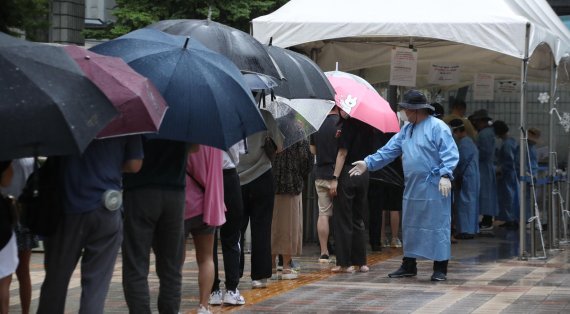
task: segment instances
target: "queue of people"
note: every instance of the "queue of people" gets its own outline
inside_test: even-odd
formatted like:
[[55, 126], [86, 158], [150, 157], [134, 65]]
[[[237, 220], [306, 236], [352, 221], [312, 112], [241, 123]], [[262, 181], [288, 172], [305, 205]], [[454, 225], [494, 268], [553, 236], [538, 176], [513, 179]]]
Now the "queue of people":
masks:
[[[386, 247], [404, 247], [401, 267], [387, 275], [392, 278], [417, 276], [417, 259], [433, 260], [432, 281], [446, 281], [453, 238], [470, 240], [478, 233], [493, 227], [493, 218], [504, 221], [504, 226], [514, 228], [518, 223], [517, 144], [508, 134], [508, 126], [502, 121], [492, 121], [484, 109], [465, 119], [466, 103], [459, 101], [453, 104], [451, 115], [443, 117], [442, 106], [429, 103], [424, 94], [411, 89], [404, 94], [399, 114], [405, 124], [398, 133], [384, 134], [351, 116], [340, 107], [333, 107], [320, 129], [310, 138], [285, 148], [276, 122], [268, 112], [261, 110], [268, 131], [255, 134], [225, 151], [205, 146], [132, 136], [93, 141], [82, 156], [71, 156], [61, 159], [62, 192], [64, 213], [54, 235], [44, 238], [46, 275], [41, 291], [38, 313], [64, 313], [69, 279], [81, 259], [81, 313], [102, 313], [117, 255], [121, 246], [124, 295], [131, 313], [151, 313], [148, 278], [151, 252], [156, 256], [156, 271], [160, 284], [157, 306], [160, 313], [179, 313], [182, 294], [182, 268], [185, 256], [185, 239], [192, 234], [199, 271], [199, 313], [211, 313], [210, 305], [242, 305], [247, 302], [237, 289], [245, 269], [245, 236], [248, 225], [251, 232], [251, 285], [253, 289], [266, 288], [269, 279], [292, 280], [299, 277], [291, 258], [302, 253], [302, 190], [314, 163], [315, 185], [318, 197], [317, 229], [320, 249], [319, 262], [329, 263], [332, 253], [329, 238], [334, 238], [336, 265], [330, 269], [335, 273], [368, 272], [366, 248], [366, 215], [370, 212], [368, 240], [374, 252]], [[18, 267], [23, 313], [29, 312], [31, 287], [26, 286], [30, 251], [36, 244], [35, 238], [4, 208], [0, 257], [11, 256], [0, 268], [0, 298], [3, 313], [7, 307], [7, 296], [11, 275]], [[22, 190], [34, 164], [15, 161], [1, 163], [3, 195], [15, 195]], [[387, 181], [380, 169], [393, 166], [404, 178], [404, 187]], [[110, 206], [104, 197], [108, 192], [123, 190], [123, 206]], [[218, 235], [221, 241], [225, 289], [221, 289], [217, 251]], [[383, 218], [390, 216], [391, 240], [387, 238]], [[495, 138], [502, 140], [495, 165]], [[532, 172], [537, 163], [532, 152], [529, 168]], [[402, 241], [398, 238], [401, 211]], [[540, 131], [532, 128], [535, 143]], [[16, 255], [16, 234], [20, 253]]]

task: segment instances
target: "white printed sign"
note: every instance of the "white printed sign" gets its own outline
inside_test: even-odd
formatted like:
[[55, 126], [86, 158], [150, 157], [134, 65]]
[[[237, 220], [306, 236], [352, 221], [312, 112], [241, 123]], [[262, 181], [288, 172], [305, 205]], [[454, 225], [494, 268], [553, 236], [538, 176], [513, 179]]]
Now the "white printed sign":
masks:
[[520, 90], [520, 86], [518, 81], [512, 80], [501, 80], [496, 83], [496, 90], [497, 96], [502, 96], [504, 97], [509, 96], [513, 96], [519, 94]]
[[494, 100], [494, 75], [486, 73], [479, 73], [475, 74], [473, 87], [474, 89], [473, 96], [474, 100]]
[[456, 64], [432, 64], [429, 70], [428, 81], [430, 84], [443, 85], [441, 86], [457, 84], [460, 78], [460, 66]]
[[404, 48], [400, 47], [393, 47], [391, 55], [390, 84], [391, 85], [413, 87], [416, 85], [417, 63], [417, 52], [413, 49]]

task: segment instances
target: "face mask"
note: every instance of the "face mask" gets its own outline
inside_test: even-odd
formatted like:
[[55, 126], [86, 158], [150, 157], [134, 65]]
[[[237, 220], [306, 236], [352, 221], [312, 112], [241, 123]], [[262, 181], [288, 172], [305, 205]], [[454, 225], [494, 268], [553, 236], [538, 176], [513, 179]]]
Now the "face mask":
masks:
[[407, 122], [408, 120], [408, 118], [405, 112], [405, 110], [401, 110], [397, 113], [399, 113], [399, 119], [403, 122]]

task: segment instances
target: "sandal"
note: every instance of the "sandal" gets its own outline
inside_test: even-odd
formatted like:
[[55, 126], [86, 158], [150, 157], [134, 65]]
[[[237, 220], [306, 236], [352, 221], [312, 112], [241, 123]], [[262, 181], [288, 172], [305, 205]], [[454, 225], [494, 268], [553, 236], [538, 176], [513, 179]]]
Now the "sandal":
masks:
[[367, 265], [363, 265], [359, 267], [357, 271], [363, 273], [365, 273], [369, 272], [370, 269], [369, 268]]
[[352, 273], [355, 271], [353, 266], [348, 267], [336, 266], [331, 269], [331, 272], [336, 273]]

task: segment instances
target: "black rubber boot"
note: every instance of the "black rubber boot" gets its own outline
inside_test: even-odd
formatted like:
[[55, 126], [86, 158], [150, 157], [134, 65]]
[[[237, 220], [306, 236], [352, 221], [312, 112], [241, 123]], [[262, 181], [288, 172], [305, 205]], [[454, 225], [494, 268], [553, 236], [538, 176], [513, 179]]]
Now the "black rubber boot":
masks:
[[403, 260], [402, 264], [398, 270], [387, 275], [391, 278], [413, 277], [417, 275], [417, 265], [416, 260], [417, 259], [413, 258], [404, 257]]
[[434, 261], [433, 267], [433, 271], [434, 271], [431, 277], [431, 281], [444, 281], [448, 278], [446, 278], [447, 272], [448, 260], [444, 260], [446, 261]]

